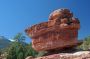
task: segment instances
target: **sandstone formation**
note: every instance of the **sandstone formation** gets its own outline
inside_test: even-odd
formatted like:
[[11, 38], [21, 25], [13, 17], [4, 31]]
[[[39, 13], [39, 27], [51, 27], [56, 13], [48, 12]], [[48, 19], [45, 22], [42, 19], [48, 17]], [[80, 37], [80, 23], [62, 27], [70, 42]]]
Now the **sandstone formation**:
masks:
[[36, 58], [34, 59], [90, 59], [90, 51], [78, 51], [80, 52], [70, 53], [65, 53], [55, 54], [47, 56]]
[[36, 58], [31, 58], [27, 57], [26, 59], [90, 59], [90, 51], [77, 51], [79, 52], [69, 53], [63, 53], [55, 54], [47, 56], [40, 57]]
[[71, 10], [65, 9], [60, 9], [56, 10], [50, 14], [49, 18], [47, 22], [43, 22], [39, 24], [33, 25], [33, 26], [28, 28], [25, 30], [28, 36], [30, 36], [32, 39], [32, 47], [37, 51], [45, 51], [55, 49], [61, 49], [67, 47], [71, 47], [79, 45], [78, 44], [78, 38], [77, 40], [78, 36], [78, 31], [80, 27], [80, 23], [78, 19], [78, 18], [73, 17], [73, 14], [69, 11]]

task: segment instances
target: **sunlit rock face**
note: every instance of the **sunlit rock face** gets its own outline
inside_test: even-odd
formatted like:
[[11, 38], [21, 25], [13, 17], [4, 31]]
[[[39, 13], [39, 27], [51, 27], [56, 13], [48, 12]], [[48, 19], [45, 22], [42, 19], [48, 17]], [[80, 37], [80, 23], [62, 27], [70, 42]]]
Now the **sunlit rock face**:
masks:
[[25, 30], [28, 36], [30, 36], [32, 39], [32, 47], [37, 51], [41, 51], [55, 49], [61, 49], [67, 47], [71, 47], [77, 45], [78, 41], [77, 39], [78, 37], [78, 31], [80, 27], [80, 23], [78, 19], [73, 17], [73, 14], [69, 11], [71, 10], [65, 9], [59, 9], [57, 10], [56, 10], [50, 14], [48, 21], [49, 22], [43, 22], [39, 24], [34, 25], [31, 27]]
[[90, 51], [77, 51], [79, 52], [69, 53], [62, 53], [50, 55], [41, 57], [35, 58], [31, 58], [30, 56], [25, 59], [90, 59]]

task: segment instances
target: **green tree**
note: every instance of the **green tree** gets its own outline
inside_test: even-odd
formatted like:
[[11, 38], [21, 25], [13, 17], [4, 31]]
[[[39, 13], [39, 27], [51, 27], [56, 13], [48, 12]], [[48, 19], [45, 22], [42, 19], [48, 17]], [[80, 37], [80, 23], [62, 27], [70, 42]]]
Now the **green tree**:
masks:
[[85, 50], [90, 50], [90, 36], [86, 37], [83, 41], [83, 44], [79, 46], [80, 49]]
[[27, 50], [25, 56], [31, 56], [36, 57], [38, 53], [38, 52], [35, 51], [32, 47], [32, 43], [31, 43], [29, 44], [28, 44], [27, 48], [26, 46]]
[[22, 33], [18, 33], [13, 39], [14, 40], [17, 42], [24, 42], [25, 41], [25, 37]]
[[37, 52], [32, 48], [32, 44], [30, 43], [31, 44], [26, 44], [25, 41], [25, 37], [22, 33], [18, 33], [14, 38], [14, 42], [10, 43], [12, 44], [7, 48], [8, 51], [7, 52], [8, 56], [7, 54], [7, 59], [24, 59], [28, 56], [33, 56], [34, 57], [39, 53]]
[[21, 52], [20, 52], [17, 57], [17, 59], [25, 59], [24, 56], [25, 55]]
[[16, 54], [15, 49], [16, 51], [15, 47], [11, 46], [8, 50], [7, 54], [8, 52], [7, 59], [16, 59]]
[[[18, 33], [13, 39], [14, 39], [14, 43], [13, 41], [8, 49], [7, 55], [8, 53], [7, 58], [8, 59], [19, 59], [21, 57], [23, 59], [25, 59], [24, 55], [25, 53], [25, 48], [26, 50], [25, 45], [27, 43], [23, 42], [25, 41], [25, 36], [22, 35], [22, 33]], [[21, 56], [22, 55], [24, 56]]]

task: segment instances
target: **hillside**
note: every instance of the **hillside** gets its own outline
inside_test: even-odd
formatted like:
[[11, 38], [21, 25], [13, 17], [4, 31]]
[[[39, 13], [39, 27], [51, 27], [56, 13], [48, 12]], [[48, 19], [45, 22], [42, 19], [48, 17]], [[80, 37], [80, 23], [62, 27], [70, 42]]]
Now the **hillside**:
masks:
[[11, 41], [4, 37], [5, 36], [0, 36], [0, 48], [4, 48], [8, 46], [9, 45]]

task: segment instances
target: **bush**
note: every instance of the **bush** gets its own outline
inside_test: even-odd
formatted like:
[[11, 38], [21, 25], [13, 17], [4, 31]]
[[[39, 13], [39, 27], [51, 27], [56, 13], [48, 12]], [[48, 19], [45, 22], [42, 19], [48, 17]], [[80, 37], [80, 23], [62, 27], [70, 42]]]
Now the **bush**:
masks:
[[90, 36], [86, 37], [83, 41], [83, 44], [79, 46], [80, 49], [85, 50], [90, 50]]

